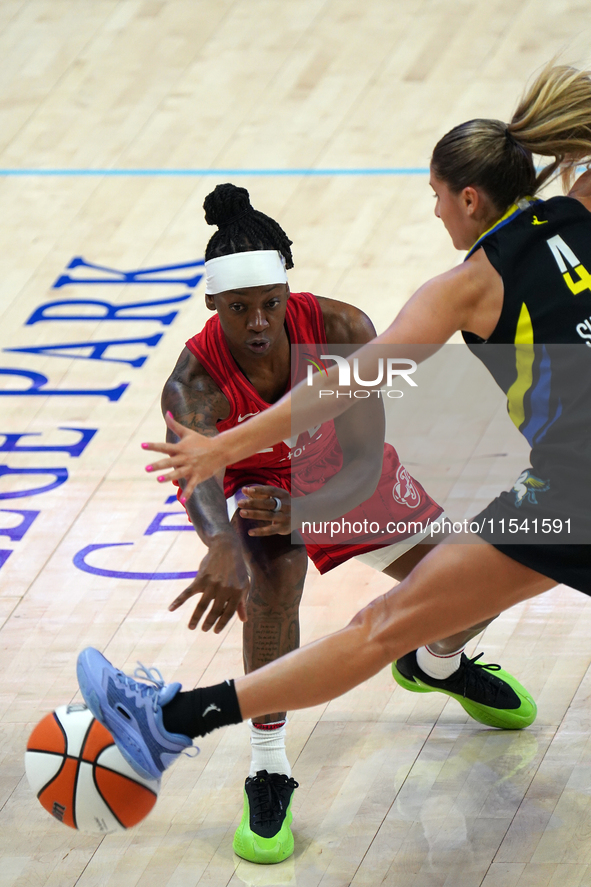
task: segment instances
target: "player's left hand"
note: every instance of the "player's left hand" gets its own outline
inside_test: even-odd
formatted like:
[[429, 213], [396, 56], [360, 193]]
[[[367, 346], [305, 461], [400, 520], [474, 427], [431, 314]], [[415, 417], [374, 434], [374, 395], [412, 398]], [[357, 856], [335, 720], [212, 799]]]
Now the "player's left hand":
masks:
[[156, 478], [161, 483], [185, 478], [182, 502], [189, 499], [196, 486], [224, 469], [230, 460], [223, 452], [223, 434], [208, 437], [185, 427], [176, 421], [170, 412], [166, 412], [165, 419], [167, 426], [178, 438], [177, 443], [142, 443], [142, 449], [166, 454], [168, 458], [146, 466], [146, 472], [173, 470], [169, 473]]
[[[248, 529], [249, 536], [289, 535], [291, 531], [291, 498], [285, 490], [273, 486], [257, 485], [250, 485], [242, 488], [240, 497], [236, 497], [240, 516], [246, 519], [265, 522], [259, 527]], [[278, 509], [278, 499], [280, 504]]]

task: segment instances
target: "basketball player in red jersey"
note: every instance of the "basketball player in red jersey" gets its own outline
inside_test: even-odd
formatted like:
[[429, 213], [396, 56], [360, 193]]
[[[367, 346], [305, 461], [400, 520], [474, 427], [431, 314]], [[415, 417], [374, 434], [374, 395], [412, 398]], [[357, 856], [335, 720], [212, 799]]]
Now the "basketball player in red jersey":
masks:
[[[190, 520], [208, 549], [195, 579], [169, 607], [173, 611], [194, 595], [201, 595], [188, 626], [221, 631], [236, 611], [243, 621], [243, 660], [247, 674], [299, 646], [298, 613], [309, 555], [322, 574], [354, 556], [397, 579], [404, 579], [430, 546], [417, 545], [426, 534], [400, 534], [388, 539], [389, 544], [319, 544], [309, 536], [294, 545], [288, 534], [304, 520], [322, 521], [338, 516], [405, 523], [412, 507], [412, 520], [426, 526], [442, 515], [442, 509], [403, 468], [393, 447], [383, 442], [383, 411], [378, 401], [361, 400], [341, 416], [291, 441], [284, 441], [227, 468], [223, 477], [200, 484], [185, 503]], [[206, 305], [217, 314], [188, 342], [163, 390], [162, 406], [182, 424], [210, 437], [250, 419], [278, 400], [305, 369], [291, 366], [290, 345], [365, 344], [377, 335], [369, 318], [354, 306], [304, 293], [290, 294], [285, 269], [293, 266], [289, 240], [276, 222], [251, 207], [246, 189], [221, 184], [205, 200], [206, 221], [219, 227], [206, 248]], [[463, 644], [484, 627], [475, 629], [407, 655], [394, 668], [394, 677], [403, 686], [416, 692], [442, 691], [459, 699], [468, 713], [483, 723], [510, 728], [526, 726], [535, 719], [536, 705], [519, 683], [496, 666], [494, 672], [462, 655]], [[285, 712], [262, 713], [250, 721], [252, 760], [244, 797], [244, 816], [233, 840], [238, 855], [261, 864], [281, 861], [293, 852], [290, 804], [296, 786], [285, 751]], [[376, 489], [368, 500], [367, 489]]]

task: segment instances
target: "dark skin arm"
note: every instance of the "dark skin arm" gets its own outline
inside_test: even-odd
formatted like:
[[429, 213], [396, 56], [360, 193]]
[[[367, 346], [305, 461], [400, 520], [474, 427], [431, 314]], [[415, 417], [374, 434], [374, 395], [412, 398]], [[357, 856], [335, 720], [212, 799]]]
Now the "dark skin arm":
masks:
[[[291, 499], [285, 491], [269, 486], [253, 486], [243, 488], [243, 497], [237, 504], [242, 507], [241, 516], [262, 522], [260, 527], [250, 530], [249, 534], [255, 536], [289, 533], [307, 520], [319, 521], [328, 520], [347, 513], [353, 508], [370, 497], [379, 481], [382, 465], [384, 434], [384, 413], [381, 400], [374, 396], [370, 398], [357, 400], [353, 407], [335, 419], [335, 429], [343, 454], [343, 464], [340, 472], [329, 480], [318, 490], [306, 496]], [[376, 334], [371, 320], [356, 307], [331, 299], [319, 298], [328, 342], [327, 351], [331, 344], [361, 345], [372, 340]], [[276, 507], [272, 497], [278, 497], [282, 503], [281, 511], [270, 518], [270, 509]]]
[[[202, 595], [189, 621], [189, 628], [195, 629], [203, 617], [202, 629], [207, 632], [212, 626], [217, 634], [222, 630], [236, 611], [244, 622], [246, 617], [245, 602], [249, 587], [249, 580], [239, 540], [229, 522], [222, 482], [223, 475], [219, 478], [214, 477], [197, 486], [186, 503], [186, 509], [197, 533], [209, 550], [200, 565], [198, 574], [188, 587], [171, 603], [169, 610], [175, 610], [196, 593]], [[181, 424], [209, 437], [217, 435], [216, 422], [228, 416], [230, 406], [223, 394], [195, 357], [185, 348], [163, 390], [162, 399], [162, 413], [172, 412]], [[168, 428], [166, 441], [177, 442], [177, 436]]]

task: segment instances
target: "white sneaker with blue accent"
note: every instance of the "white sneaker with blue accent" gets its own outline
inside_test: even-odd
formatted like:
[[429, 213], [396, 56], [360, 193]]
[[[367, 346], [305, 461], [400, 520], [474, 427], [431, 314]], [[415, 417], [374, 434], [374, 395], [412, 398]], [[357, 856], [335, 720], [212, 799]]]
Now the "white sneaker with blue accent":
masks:
[[[121, 753], [131, 766], [144, 778], [160, 779], [162, 772], [170, 766], [178, 756], [194, 745], [188, 736], [167, 732], [163, 725], [162, 706], [170, 702], [181, 689], [181, 684], [177, 682], [166, 685], [158, 669], [148, 669], [141, 665], [135, 670], [133, 678], [116, 669], [97, 649], [89, 647], [80, 653], [77, 663], [77, 675], [81, 692], [86, 704], [96, 719], [108, 729]], [[143, 683], [134, 678], [144, 678], [151, 683]]]

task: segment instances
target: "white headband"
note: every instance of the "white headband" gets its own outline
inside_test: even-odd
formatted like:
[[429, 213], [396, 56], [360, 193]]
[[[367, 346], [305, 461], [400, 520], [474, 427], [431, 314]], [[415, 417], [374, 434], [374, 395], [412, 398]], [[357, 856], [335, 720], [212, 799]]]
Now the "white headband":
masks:
[[230, 290], [248, 287], [268, 285], [278, 283], [287, 283], [287, 277], [284, 258], [277, 250], [260, 250], [236, 253], [211, 259], [205, 262], [206, 280], [205, 294], [213, 295]]

